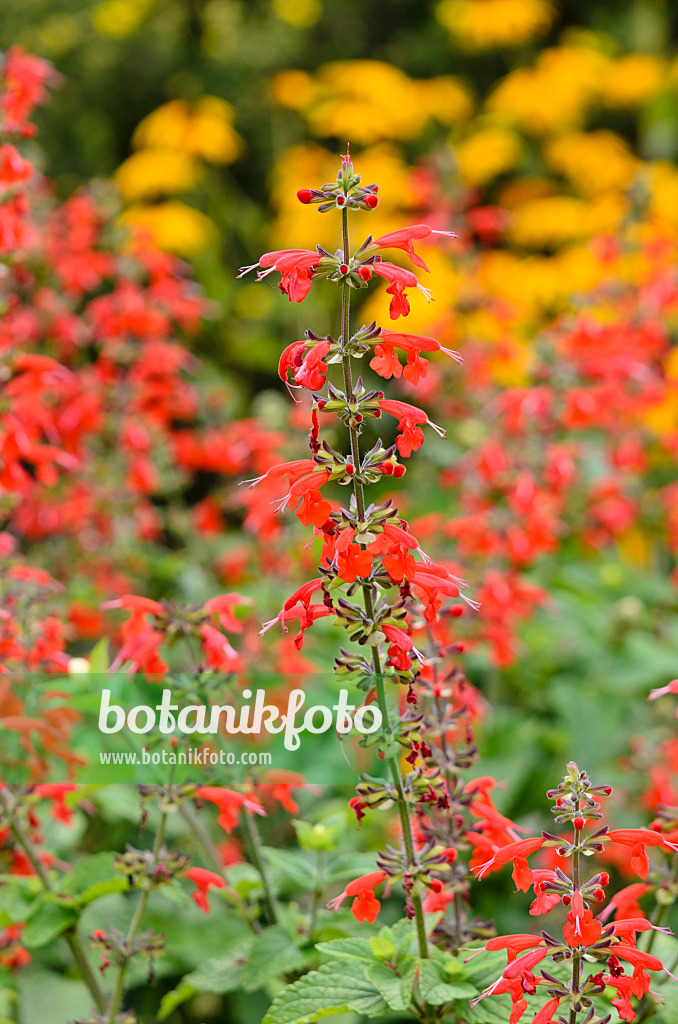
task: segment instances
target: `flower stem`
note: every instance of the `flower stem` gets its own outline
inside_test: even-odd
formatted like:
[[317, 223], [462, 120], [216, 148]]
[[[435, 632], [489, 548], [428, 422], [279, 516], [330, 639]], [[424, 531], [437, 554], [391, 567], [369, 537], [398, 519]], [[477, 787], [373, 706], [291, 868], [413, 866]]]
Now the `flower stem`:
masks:
[[[394, 785], [408, 866], [416, 866], [414, 847], [408, 804], [404, 793], [398, 757], [389, 757], [388, 763]], [[346, 352], [350, 328], [350, 294], [348, 285], [344, 284], [342, 289], [341, 328], [342, 368], [346, 401], [349, 401], [353, 391], [353, 384], [350, 357]], [[350, 447], [355, 468], [353, 487], [359, 521], [364, 521], [365, 513], [364, 485], [359, 478], [360, 466], [360, 454], [358, 428], [349, 425]], [[389, 712], [385, 689], [383, 670], [378, 646], [373, 645], [372, 654], [377, 700], [385, 730], [389, 731]], [[414, 909], [419, 951], [422, 958], [428, 958], [428, 948], [422, 902], [419, 894], [412, 893], [411, 898]], [[344, 208], [342, 212], [342, 232], [344, 261], [347, 265], [350, 260], [348, 221], [348, 211]], [[365, 610], [369, 620], [374, 623], [374, 606], [370, 584], [364, 581], [362, 588]]]
[[280, 912], [276, 897], [269, 878], [261, 846], [261, 840], [256, 823], [247, 810], [243, 808], [241, 816], [246, 848], [251, 861], [259, 873], [264, 887], [264, 906], [269, 923], [274, 924], [279, 923], [279, 916]]
[[[124, 981], [131, 955], [119, 956], [113, 991], [107, 1013], [107, 1024], [114, 1024], [117, 1014], [122, 1002], [124, 993]], [[140, 927], [147, 905], [151, 890], [150, 886], [142, 891], [126, 936], [125, 944], [128, 951]], [[163, 842], [167, 815], [165, 811], [161, 811], [161, 815], [156, 834], [153, 847], [153, 861], [155, 862]]]
[[[580, 854], [579, 849], [580, 831], [575, 829], [573, 855], [573, 888], [576, 893], [579, 889], [580, 885]], [[573, 1000], [575, 999], [575, 993], [579, 992], [581, 956], [578, 948], [573, 953], [572, 976], [572, 987], [571, 991]], [[578, 1012], [572, 1004], [570, 1010], [570, 1024], [576, 1024]], [[579, 809], [579, 801], [577, 801], [577, 812]]]
[[[75, 923], [62, 933], [63, 937], [68, 944], [83, 980], [87, 987], [99, 1011], [103, 1012], [107, 1004], [106, 997], [90, 964], [76, 928]], [[30, 839], [3, 800], [8, 811], [7, 819], [12, 833], [17, 844], [23, 849], [46, 892], [54, 892], [54, 887], [49, 876]]]

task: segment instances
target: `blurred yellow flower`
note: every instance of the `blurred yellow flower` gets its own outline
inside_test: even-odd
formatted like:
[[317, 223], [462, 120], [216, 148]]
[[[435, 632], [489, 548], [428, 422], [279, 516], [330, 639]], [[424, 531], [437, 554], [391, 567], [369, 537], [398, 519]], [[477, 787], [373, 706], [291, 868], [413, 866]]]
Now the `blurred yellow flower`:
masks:
[[322, 7], [319, 0], [273, 0], [273, 10], [277, 17], [291, 25], [298, 28], [307, 28], [317, 23], [322, 14]]
[[488, 128], [479, 130], [460, 144], [457, 151], [460, 177], [464, 183], [472, 185], [483, 185], [498, 175], [515, 167], [522, 157], [522, 142], [516, 133], [507, 129], [495, 128]]
[[585, 196], [592, 196], [610, 189], [623, 190], [633, 178], [639, 166], [639, 161], [633, 156], [626, 141], [612, 132], [602, 130], [598, 131], [570, 133], [550, 142], [546, 147], [545, 153], [547, 161], [554, 170], [567, 178]]
[[607, 106], [631, 108], [640, 105], [657, 93], [662, 87], [667, 75], [667, 64], [664, 59], [650, 54], [633, 53], [621, 57], [611, 63], [604, 76], [602, 87], [603, 100]]
[[123, 38], [135, 31], [154, 4], [156, 0], [103, 0], [103, 2], [97, 5], [92, 12], [92, 21], [95, 28], [100, 34], [114, 39]]
[[651, 218], [668, 231], [674, 233], [678, 230], [678, 171], [673, 165], [663, 162], [658, 162], [651, 165], [650, 186], [651, 193], [650, 197], [649, 210]]
[[216, 228], [212, 221], [199, 211], [178, 201], [168, 201], [154, 205], [138, 204], [132, 205], [119, 216], [118, 222], [127, 228], [149, 234], [160, 248], [184, 256], [189, 257], [206, 248], [213, 240], [216, 234]]
[[602, 80], [610, 59], [597, 50], [587, 46], [562, 46], [545, 50], [540, 55], [534, 68], [520, 68], [512, 72], [501, 81], [489, 98], [487, 105], [489, 111], [493, 112], [509, 123], [518, 125], [531, 134], [548, 134], [579, 126], [590, 108], [599, 97]]
[[434, 117], [446, 124], [455, 124], [472, 114], [472, 101], [468, 89], [452, 76], [441, 76], [427, 80], [412, 80], [396, 67], [379, 61], [363, 60], [336, 62], [323, 66], [314, 79], [300, 71], [285, 71], [276, 76], [272, 84], [273, 95], [281, 104], [303, 112], [312, 132], [319, 137], [334, 136], [362, 145], [384, 140], [410, 140], [420, 135], [430, 118]]
[[560, 195], [542, 198], [527, 202], [516, 208], [510, 229], [511, 237], [516, 244], [531, 248], [557, 247], [567, 242], [589, 238], [599, 233], [613, 231], [619, 224], [626, 208], [623, 196], [609, 193], [589, 202], [570, 196]]
[[553, 20], [555, 12], [553, 6], [545, 0], [443, 0], [437, 6], [435, 11], [438, 21], [450, 32], [457, 43], [468, 49], [484, 49], [520, 45], [547, 31]]
[[157, 148], [172, 149], [201, 157], [208, 161], [218, 163], [230, 163], [236, 159], [244, 147], [243, 141], [233, 127], [234, 109], [229, 103], [215, 96], [204, 96], [192, 103], [179, 99], [171, 101], [159, 107], [141, 121], [134, 132], [133, 145], [137, 148]]
[[319, 94], [319, 87], [308, 73], [300, 70], [284, 70], [277, 74], [272, 80], [270, 84], [271, 93], [275, 101], [281, 105], [296, 110], [303, 110], [309, 107]]
[[194, 158], [187, 153], [168, 149], [145, 149], [133, 154], [119, 166], [113, 175], [113, 180], [125, 201], [129, 201], [187, 191], [196, 185], [203, 172]]

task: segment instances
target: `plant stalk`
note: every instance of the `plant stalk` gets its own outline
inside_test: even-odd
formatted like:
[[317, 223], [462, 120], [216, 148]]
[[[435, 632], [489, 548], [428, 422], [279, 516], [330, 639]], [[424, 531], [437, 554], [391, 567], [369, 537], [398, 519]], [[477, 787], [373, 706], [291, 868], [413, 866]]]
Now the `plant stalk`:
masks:
[[[407, 861], [410, 866], [416, 866], [414, 846], [408, 805], [403, 788], [400, 766], [397, 757], [389, 757], [388, 762], [395, 790]], [[354, 391], [350, 358], [346, 351], [350, 327], [350, 296], [348, 284], [344, 284], [342, 290], [341, 325], [342, 367], [345, 393], [347, 402]], [[359, 478], [360, 464], [360, 448], [357, 428], [349, 426], [351, 452], [355, 468], [353, 483], [358, 518], [364, 522], [365, 510], [364, 486]], [[385, 729], [389, 731], [389, 712], [385, 689], [383, 671], [378, 646], [372, 646], [372, 654], [377, 700]], [[414, 909], [419, 952], [422, 958], [428, 958], [428, 947], [421, 895], [412, 893], [411, 898]], [[344, 208], [342, 212], [342, 231], [344, 262], [349, 265], [350, 257], [348, 222], [348, 211]], [[368, 618], [374, 623], [374, 607], [371, 588], [368, 583], [363, 583], [362, 590], [365, 609]]]

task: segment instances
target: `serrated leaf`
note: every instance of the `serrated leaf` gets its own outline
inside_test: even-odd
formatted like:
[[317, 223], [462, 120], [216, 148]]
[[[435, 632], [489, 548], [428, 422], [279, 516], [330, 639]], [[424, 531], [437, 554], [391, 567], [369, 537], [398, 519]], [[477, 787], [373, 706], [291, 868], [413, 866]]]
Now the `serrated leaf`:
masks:
[[464, 1024], [506, 1024], [510, 1017], [512, 1006], [510, 996], [505, 995], [487, 997], [472, 1008], [467, 1000], [454, 1003], [454, 1011], [460, 1021]]
[[369, 1017], [378, 1016], [386, 1012], [388, 1006], [375, 986], [344, 961], [335, 961], [324, 965], [316, 971], [311, 972], [284, 990], [274, 1001], [264, 1019], [263, 1024], [306, 1024], [330, 1016], [351, 1011]]
[[354, 959], [372, 963], [374, 959], [369, 938], [339, 938], [315, 944], [317, 950], [330, 956], [345, 959]]
[[77, 921], [77, 914], [72, 908], [62, 906], [56, 903], [38, 900], [33, 906], [25, 928], [22, 934], [22, 944], [29, 949], [34, 949], [45, 945], [53, 940]]
[[164, 1022], [174, 1010], [198, 993], [198, 989], [187, 983], [184, 979], [177, 988], [165, 994], [161, 1001], [157, 1016], [158, 1022]]
[[436, 1006], [458, 999], [472, 998], [479, 993], [473, 985], [463, 982], [449, 983], [443, 964], [427, 960], [419, 960], [419, 975], [418, 982], [420, 994], [425, 1001], [431, 1005]]
[[283, 928], [275, 926], [263, 931], [255, 938], [241, 975], [241, 985], [244, 991], [253, 991], [264, 986], [271, 977], [304, 967], [304, 957]]
[[410, 1000], [403, 993], [402, 980], [396, 972], [385, 963], [372, 963], [365, 968], [365, 978], [375, 986], [391, 1009], [396, 1010], [405, 1010]]

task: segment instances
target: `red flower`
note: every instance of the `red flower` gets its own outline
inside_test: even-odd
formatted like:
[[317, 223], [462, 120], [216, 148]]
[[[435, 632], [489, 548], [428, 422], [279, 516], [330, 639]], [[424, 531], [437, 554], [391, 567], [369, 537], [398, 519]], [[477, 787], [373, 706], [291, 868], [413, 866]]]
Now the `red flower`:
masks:
[[379, 401], [380, 409], [398, 419], [398, 430], [401, 431], [396, 443], [399, 453], [405, 458], [409, 457], [412, 452], [422, 448], [424, 437], [420, 424], [430, 425], [441, 437], [445, 437], [445, 431], [429, 420], [427, 414], [421, 409], [408, 403], [400, 401], [383, 399]]
[[[428, 373], [428, 361], [419, 357], [422, 351], [431, 352], [442, 351], [458, 362], [463, 362], [458, 353], [444, 347], [435, 339], [424, 336], [404, 334], [382, 329], [378, 337], [374, 357], [370, 363], [370, 367], [381, 376], [387, 379], [391, 377], [400, 378], [402, 373], [411, 384], [416, 384]], [[394, 352], [395, 347], [407, 352], [407, 363], [404, 370]]]
[[376, 262], [370, 265], [371, 271], [390, 282], [389, 286], [386, 290], [392, 297], [389, 309], [391, 319], [397, 319], [400, 315], [407, 316], [410, 311], [410, 305], [404, 289], [416, 287], [430, 301], [431, 294], [429, 289], [424, 288], [413, 273], [387, 262]]
[[353, 583], [358, 576], [364, 579], [368, 577], [372, 569], [373, 555], [368, 551], [356, 543], [350, 543], [344, 551], [337, 551], [338, 575], [347, 583]]
[[225, 888], [225, 881], [221, 876], [209, 870], [199, 867], [189, 868], [185, 876], [197, 886], [196, 891], [192, 894], [192, 898], [204, 913], [208, 913], [210, 907], [208, 899], [208, 892], [211, 887], [222, 889]]
[[221, 787], [208, 787], [199, 787], [196, 792], [199, 797], [216, 805], [219, 810], [218, 822], [228, 834], [235, 829], [238, 823], [238, 814], [242, 808], [248, 811], [265, 816], [265, 811], [258, 802], [249, 798], [244, 794]]
[[455, 233], [435, 230], [425, 224], [416, 224], [386, 234], [376, 239], [373, 244], [380, 248], [396, 248], [405, 251], [413, 264], [427, 271], [429, 270], [423, 260], [414, 250], [414, 240], [425, 238], [433, 234], [442, 235], [450, 237], [458, 237]]
[[77, 789], [76, 784], [60, 783], [53, 783], [51, 784], [40, 784], [36, 785], [34, 791], [37, 796], [41, 798], [52, 800], [52, 816], [66, 824], [71, 822], [73, 815], [73, 810], [65, 804], [65, 795]]
[[261, 280], [274, 271], [279, 271], [282, 275], [278, 286], [283, 293], [288, 295], [290, 302], [301, 302], [306, 296], [311, 288], [313, 271], [320, 260], [320, 255], [316, 252], [303, 249], [290, 249], [263, 254], [257, 264], [241, 268], [238, 277], [242, 276], [257, 267], [266, 268], [257, 272], [257, 281]]
[[495, 852], [491, 859], [482, 864], [472, 867], [472, 873], [480, 880], [488, 873], [497, 870], [505, 864], [512, 860], [514, 864], [514, 872], [518, 868], [526, 876], [522, 865], [526, 863], [526, 857], [542, 848], [547, 839], [540, 837], [526, 839], [511, 843]]
[[345, 898], [354, 897], [351, 909], [356, 921], [373, 923], [379, 912], [381, 904], [374, 894], [374, 889], [385, 880], [386, 874], [382, 871], [375, 871], [359, 877], [348, 884], [341, 894], [328, 902], [327, 906], [336, 912]]

